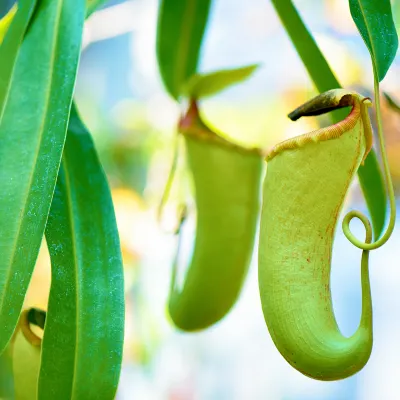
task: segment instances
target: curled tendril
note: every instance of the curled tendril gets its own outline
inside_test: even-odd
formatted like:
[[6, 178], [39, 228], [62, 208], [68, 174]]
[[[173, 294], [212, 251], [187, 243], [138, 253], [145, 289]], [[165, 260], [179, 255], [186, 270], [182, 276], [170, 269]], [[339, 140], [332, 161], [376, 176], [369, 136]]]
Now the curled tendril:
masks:
[[[379, 82], [376, 73], [374, 79], [375, 104], [379, 143], [380, 151], [383, 162], [385, 179], [390, 203], [390, 216], [389, 223], [385, 232], [377, 241], [371, 243], [367, 240], [363, 242], [356, 238], [350, 230], [350, 223], [353, 218], [359, 219], [363, 224], [366, 230], [366, 236], [368, 237], [372, 232], [370, 223], [367, 217], [359, 211], [350, 211], [344, 218], [342, 224], [343, 231], [348, 240], [355, 246], [363, 250], [373, 250], [379, 248], [387, 242], [393, 232], [396, 216], [396, 208], [394, 191], [386, 152], [383, 134], [382, 122], [380, 106], [380, 101]], [[371, 129], [369, 120], [367, 114], [366, 116], [367, 110], [363, 107], [361, 107], [363, 125], [365, 130]]]
[[[369, 276], [369, 250], [362, 250], [360, 278], [361, 286], [362, 308], [359, 325], [351, 337], [343, 335], [337, 324], [332, 303], [331, 286], [332, 247], [334, 239], [334, 231], [338, 218], [338, 210], [342, 207], [349, 182], [370, 147], [370, 131], [364, 130], [361, 111], [366, 111], [370, 101], [359, 94], [342, 89], [333, 89], [310, 100], [290, 114], [291, 119], [309, 115], [318, 115], [342, 107], [353, 106], [351, 113], [344, 119], [328, 127], [317, 130], [280, 143], [271, 150], [263, 187], [263, 198], [269, 200], [263, 203], [260, 222], [258, 279], [260, 296], [264, 317], [271, 337], [278, 350], [290, 365], [306, 376], [325, 381], [344, 379], [360, 371], [370, 359], [373, 341], [372, 303]], [[360, 218], [365, 228], [365, 241], [368, 245], [372, 240], [373, 230], [368, 219], [361, 214]], [[323, 192], [324, 202], [317, 194]], [[302, 210], [298, 210], [298, 203], [302, 203]], [[294, 212], [297, 217], [287, 219]]]
[[39, 327], [44, 330], [44, 326], [46, 317], [46, 312], [35, 308], [31, 308], [22, 312], [20, 320], [20, 326], [21, 330], [27, 341], [33, 345], [33, 346], [37, 347], [41, 346], [42, 339], [33, 332], [31, 328], [31, 324]]

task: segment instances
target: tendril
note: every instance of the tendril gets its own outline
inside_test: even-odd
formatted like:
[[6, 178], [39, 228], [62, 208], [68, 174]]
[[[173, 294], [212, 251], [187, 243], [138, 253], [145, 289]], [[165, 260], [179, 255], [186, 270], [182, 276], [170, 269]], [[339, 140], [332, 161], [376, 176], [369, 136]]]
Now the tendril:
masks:
[[[350, 230], [350, 223], [353, 218], [359, 219], [363, 224], [367, 232], [367, 236], [372, 233], [369, 220], [364, 214], [358, 211], [350, 211], [344, 218], [342, 224], [343, 231], [348, 240], [355, 246], [363, 250], [373, 250], [379, 248], [387, 242], [393, 232], [396, 216], [396, 208], [394, 190], [391, 177], [387, 155], [386, 153], [383, 133], [381, 112], [380, 105], [380, 100], [379, 81], [376, 73], [374, 70], [374, 95], [378, 134], [381, 157], [383, 162], [385, 181], [387, 188], [390, 205], [390, 217], [388, 225], [384, 234], [376, 241], [372, 243], [364, 242], [357, 239]], [[371, 129], [367, 115], [362, 114], [362, 122], [364, 126], [364, 129]], [[362, 113], [367, 113], [366, 109], [362, 107]]]
[[41, 345], [42, 339], [33, 332], [30, 325], [32, 324], [44, 329], [44, 327], [46, 316], [46, 312], [35, 308], [31, 308], [31, 309], [23, 311], [21, 315], [20, 324], [21, 330], [27, 341], [33, 345], [33, 346], [38, 347]]

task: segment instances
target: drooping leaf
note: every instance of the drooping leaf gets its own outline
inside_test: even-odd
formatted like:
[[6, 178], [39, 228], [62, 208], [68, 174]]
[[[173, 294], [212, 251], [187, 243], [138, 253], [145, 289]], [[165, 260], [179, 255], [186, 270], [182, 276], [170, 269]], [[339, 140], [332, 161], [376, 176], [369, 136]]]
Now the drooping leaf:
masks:
[[0, 61], [0, 121], [1, 121], [6, 99], [9, 92], [16, 59], [27, 28], [32, 16], [34, 10], [36, 6], [37, 0], [27, 0], [21, 2], [15, 16], [14, 15], [15, 5], [5, 17], [7, 27], [4, 31], [5, 35], [4, 40], [0, 32]]
[[176, 99], [180, 97], [183, 86], [191, 76], [196, 73], [200, 50], [210, 10], [211, 0], [162, 0], [160, 5], [159, 12], [157, 32], [157, 43], [156, 47], [159, 70], [164, 84], [168, 92]]
[[241, 82], [249, 78], [255, 71], [258, 67], [258, 65], [251, 65], [249, 66], [231, 69], [220, 70], [206, 74], [196, 74], [192, 76], [184, 86], [182, 93], [183, 94], [189, 97], [197, 99], [213, 95], [226, 89], [231, 86]]
[[400, 106], [388, 93], [384, 92], [383, 94], [386, 99], [388, 104], [391, 109], [399, 113], [400, 113]]
[[[272, 3], [278, 14], [280, 19], [307, 71], [317, 89], [321, 93], [336, 88], [341, 88], [340, 84], [334, 74], [311, 34], [304, 23], [291, 0], [271, 0]], [[387, 198], [382, 173], [376, 158], [376, 153], [372, 150], [367, 157], [365, 161], [364, 166], [360, 166], [358, 170], [358, 177], [371, 217], [373, 225], [374, 237], [377, 239], [383, 231], [387, 212]], [[332, 113], [332, 122], [336, 123], [344, 119], [346, 115], [346, 111], [342, 110], [338, 110]]]
[[96, 154], [91, 137], [82, 124], [73, 106], [70, 120], [66, 143], [56, 188], [46, 230], [46, 237], [52, 264], [52, 281], [44, 337], [42, 345], [42, 362], [39, 383], [39, 400], [48, 399], [92, 399], [99, 398], [110, 399], [114, 398], [119, 378], [122, 356], [124, 325], [124, 294], [122, 261], [120, 251], [119, 240], [110, 192], [106, 179]]
[[85, 7], [85, 0], [40, 0], [17, 57], [9, 93], [0, 123], [0, 180], [2, 187], [0, 194], [0, 246], [1, 250], [0, 269], [0, 352], [2, 352], [10, 339], [17, 322], [39, 250], [54, 189], [65, 138], [80, 49]]
[[398, 44], [398, 39], [396, 30], [393, 19], [390, 0], [349, 0], [350, 11], [354, 21], [370, 53], [379, 82], [383, 80], [396, 55]]
[[17, 9], [17, 4], [14, 4], [14, 5], [7, 13], [4, 17], [0, 19], [0, 44], [1, 44], [8, 29], [16, 13]]

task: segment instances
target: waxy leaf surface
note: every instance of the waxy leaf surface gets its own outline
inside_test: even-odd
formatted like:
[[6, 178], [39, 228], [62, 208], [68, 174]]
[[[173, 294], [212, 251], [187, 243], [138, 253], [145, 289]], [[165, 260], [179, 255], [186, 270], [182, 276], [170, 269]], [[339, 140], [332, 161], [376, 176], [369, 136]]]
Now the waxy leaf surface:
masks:
[[[325, 92], [331, 89], [340, 88], [341, 86], [331, 69], [325, 58], [307, 27], [304, 23], [291, 0], [271, 0], [271, 1], [279, 16], [284, 27], [288, 34], [317, 90], [321, 93]], [[358, 172], [359, 181], [370, 213], [373, 226], [374, 236], [376, 239], [380, 236], [384, 228], [387, 210], [387, 200], [383, 177], [381, 171], [375, 152], [372, 150], [368, 155], [364, 164], [359, 167]], [[342, 120], [346, 117], [346, 110], [337, 110], [332, 113], [332, 122], [336, 123]]]
[[350, 11], [354, 21], [369, 50], [378, 79], [382, 82], [395, 57], [398, 46], [398, 39], [396, 30], [393, 19], [390, 0], [349, 0]]
[[38, 4], [17, 56], [9, 91], [6, 98], [0, 122], [0, 180], [2, 187], [0, 194], [0, 248], [1, 252], [0, 267], [0, 353], [4, 350], [16, 326], [39, 250], [42, 239], [55, 185], [63, 148], [80, 50], [85, 6], [84, 0], [41, 0]]
[[42, 362], [39, 383], [39, 400], [48, 399], [113, 399], [117, 388], [121, 366], [124, 329], [124, 291], [122, 262], [118, 234], [110, 192], [106, 179], [96, 154], [91, 137], [82, 124], [73, 106], [63, 158], [46, 229], [46, 238], [51, 258], [52, 270], [52, 281], [42, 349]]
[[27, 0], [22, 2], [15, 16], [14, 15], [15, 8], [12, 8], [7, 16], [2, 20], [9, 21], [4, 25], [4, 29], [2, 33], [0, 31], [0, 61], [0, 122], [4, 110], [4, 106], [10, 90], [11, 80], [14, 69], [16, 59], [27, 28], [30, 21], [37, 2], [36, 0]]

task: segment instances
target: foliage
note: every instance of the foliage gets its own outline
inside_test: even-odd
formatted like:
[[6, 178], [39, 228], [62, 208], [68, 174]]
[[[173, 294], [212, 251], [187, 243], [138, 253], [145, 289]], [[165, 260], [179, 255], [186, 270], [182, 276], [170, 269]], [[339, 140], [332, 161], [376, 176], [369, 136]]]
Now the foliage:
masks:
[[194, 0], [177, 2], [173, 0], [162, 0], [160, 7], [157, 35], [157, 55], [159, 62], [160, 73], [163, 79], [164, 84], [171, 96], [178, 100], [182, 94], [183, 86], [192, 75], [196, 72], [199, 59], [201, 45], [210, 10], [211, 0]]
[[[328, 64], [318, 46], [302, 20], [291, 0], [271, 0], [282, 22], [306, 68], [318, 91], [321, 93], [331, 89], [340, 88], [341, 86]], [[386, 205], [387, 199], [382, 176], [375, 152], [371, 151], [368, 156], [363, 165], [358, 168], [358, 175], [360, 184], [372, 219], [375, 237], [379, 237], [383, 230], [386, 216]], [[334, 124], [340, 121], [346, 116], [346, 111], [340, 110], [331, 114], [331, 120]]]
[[[49, 399], [112, 399], [116, 395], [121, 369], [124, 338], [124, 281], [121, 248], [110, 190], [90, 134], [78, 112], [73, 98], [85, 18], [105, 4], [106, 0], [20, 0], [0, 22], [0, 206], [0, 321], [2, 328], [0, 332], [0, 394], [5, 397]], [[375, 106], [384, 179], [371, 142], [372, 136], [367, 110], [372, 101], [352, 92], [342, 91], [338, 80], [291, 0], [270, 0], [320, 95], [288, 116], [310, 116], [330, 111], [331, 126], [279, 144], [267, 158], [270, 167], [265, 180], [260, 241], [260, 293], [266, 322], [277, 347], [292, 366], [308, 376], [325, 380], [344, 378], [361, 369], [368, 360], [372, 344], [372, 325], [367, 262], [369, 251], [385, 244], [393, 231], [395, 215], [394, 196], [385, 149], [379, 99], [379, 82], [383, 80], [395, 57], [398, 41], [389, 0], [349, 0], [350, 12], [370, 53], [374, 72]], [[201, 50], [212, 7], [212, 0], [162, 0], [159, 8], [156, 49], [159, 72], [166, 90], [184, 111], [176, 124], [179, 135], [185, 141], [189, 169], [194, 182], [197, 217], [197, 229], [193, 256], [181, 290], [176, 285], [178, 252], [172, 274], [169, 310], [172, 321], [178, 328], [189, 331], [208, 328], [229, 313], [239, 296], [252, 254], [259, 215], [262, 160], [267, 154], [265, 150], [242, 147], [206, 124], [201, 117], [201, 101], [251, 77], [258, 65], [201, 73], [199, 69]], [[362, 250], [363, 314], [359, 331], [351, 338], [342, 337], [332, 317], [329, 275], [334, 232], [346, 192], [356, 171], [372, 219], [372, 229], [366, 216], [354, 210], [343, 220], [343, 231], [352, 244]], [[24, 300], [44, 235], [50, 253], [52, 277], [48, 310], [23, 310]], [[352, 218], [360, 219], [366, 230], [366, 241], [357, 239], [349, 229]], [[179, 155], [177, 151], [161, 207], [168, 195]], [[304, 262], [317, 252], [321, 259], [312, 261], [313, 269], [304, 270]], [[390, 219], [384, 232], [388, 196], [390, 205]], [[297, 330], [312, 315], [305, 333]], [[315, 293], [311, 303], [307, 286]]]
[[46, 237], [52, 264], [52, 278], [46, 327], [44, 335], [39, 386], [39, 398], [95, 398], [100, 391], [107, 398], [113, 398], [117, 387], [122, 357], [124, 322], [123, 274], [118, 235], [109, 188], [97, 157], [91, 137], [80, 120], [74, 105], [70, 117], [67, 138], [46, 230]]
[[247, 66], [239, 68], [222, 70], [205, 74], [199, 74], [197, 73], [191, 76], [187, 83], [183, 86], [183, 94], [190, 98], [198, 99], [213, 95], [218, 93], [232, 85], [239, 83], [246, 80], [254, 73], [258, 66], [256, 65]]
[[[304, 106], [307, 112], [299, 115], [315, 115], [352, 105], [352, 111], [347, 118], [345, 109], [331, 114], [333, 126], [321, 131], [321, 139], [318, 130], [282, 143], [287, 159], [280, 155], [279, 162], [287, 163], [277, 175], [275, 187], [266, 177], [263, 204], [262, 228], [260, 234], [259, 283], [265, 318], [275, 344], [288, 362], [305, 375], [322, 380], [342, 379], [360, 370], [367, 363], [372, 347], [372, 325], [369, 293], [368, 260], [369, 251], [377, 248], [386, 243], [393, 231], [396, 212], [394, 193], [385, 149], [380, 112], [379, 85], [391, 64], [397, 49], [397, 34], [394, 27], [389, 0], [382, 5], [378, 0], [349, 0], [352, 15], [370, 51], [375, 77], [375, 103], [380, 149], [390, 205], [390, 217], [387, 229], [383, 234], [386, 214], [386, 193], [379, 165], [372, 147], [372, 135], [366, 106], [371, 104], [369, 99], [348, 101], [352, 94], [345, 94], [333, 107], [329, 89], [339, 89], [340, 85], [312, 36], [301, 19], [291, 0], [272, 0], [274, 7], [315, 85], [322, 95]], [[366, 216], [357, 211], [350, 211], [343, 220], [343, 232], [353, 245], [363, 250], [362, 263], [362, 284], [364, 292], [363, 318], [359, 330], [349, 341], [331, 328], [336, 325], [332, 318], [331, 306], [322, 302], [324, 298], [330, 298], [330, 265], [334, 231], [345, 194], [351, 181], [354, 171], [358, 172], [360, 182], [372, 218], [375, 240], [372, 244], [372, 229]], [[222, 228], [208, 235], [213, 239], [211, 244], [203, 240], [199, 246], [196, 242], [195, 254], [202, 253], [208, 254], [196, 268], [196, 274], [191, 274], [193, 266], [189, 269], [184, 288], [189, 287], [190, 321], [196, 321], [195, 312], [205, 321], [215, 321], [211, 308], [204, 315], [205, 293], [195, 290], [203, 285], [204, 276], [212, 281], [208, 267], [216, 258], [210, 248], [230, 237], [233, 228], [224, 223]], [[195, 70], [193, 62], [193, 73], [184, 93], [190, 97], [189, 111], [197, 99], [223, 90], [234, 74], [221, 71], [203, 77]], [[173, 64], [175, 72], [185, 69], [187, 59], [198, 60], [189, 50], [183, 55], [187, 38], [183, 33], [175, 42], [181, 56], [164, 59], [171, 47], [158, 40], [158, 61], [160, 70]], [[197, 238], [201, 236], [201, 231], [208, 217], [199, 211], [206, 195], [196, 188], [196, 204], [198, 209]], [[359, 241], [350, 230], [350, 221], [354, 218], [361, 220], [366, 230], [366, 241]], [[168, 31], [164, 23], [171, 10], [160, 8], [158, 37], [162, 38]], [[177, 318], [176, 304], [170, 302], [170, 313], [173, 321], [181, 329], [193, 330]], [[212, 157], [213, 141], [198, 128], [195, 137], [208, 142], [208, 156]], [[311, 268], [306, 264], [315, 256], [323, 257], [313, 262], [316, 271], [303, 277], [301, 271]], [[355, 130], [349, 129], [357, 111], [357, 103], [361, 122]], [[302, 297], [304, 287], [314, 288], [315, 307], [309, 299], [310, 291]], [[208, 199], [219, 199], [218, 190], [208, 187]], [[178, 123], [180, 130], [192, 127], [192, 121], [184, 119]], [[226, 267], [219, 261], [213, 272], [217, 278]], [[328, 140], [326, 156], [322, 152], [323, 146], [314, 146], [319, 140]], [[298, 164], [294, 163], [297, 147], [305, 154]], [[347, 163], [341, 152], [346, 152], [346, 143], [350, 139], [349, 158]], [[161, 73], [165, 86], [169, 88], [171, 76]], [[360, 153], [363, 129], [367, 151]], [[310, 327], [315, 323], [316, 329], [297, 332], [298, 327]], [[181, 4], [181, 8], [193, 6], [195, 2], [188, 0]], [[343, 179], [332, 193], [336, 175]], [[228, 207], [218, 212], [219, 217], [229, 214]], [[231, 273], [230, 283], [243, 279]], [[190, 167], [196, 183], [196, 166], [192, 163]], [[174, 285], [176, 270], [175, 264], [171, 278]], [[180, 85], [176, 85], [175, 99], [179, 100], [178, 91]], [[269, 155], [270, 169], [276, 163]], [[200, 323], [194, 327], [200, 329], [209, 325]], [[170, 28], [181, 21], [181, 17], [171, 23]], [[224, 190], [230, 193], [238, 184]], [[316, 332], [322, 333], [322, 338], [316, 338]], [[204, 34], [197, 30], [197, 39]], [[270, 205], [278, 204], [276, 208], [268, 209]], [[332, 217], [332, 221], [325, 221], [325, 217]], [[167, 192], [172, 184], [169, 178]], [[287, 205], [282, 201], [288, 195]], [[319, 172], [328, 174], [315, 177]], [[341, 145], [338, 137], [343, 138]]]

